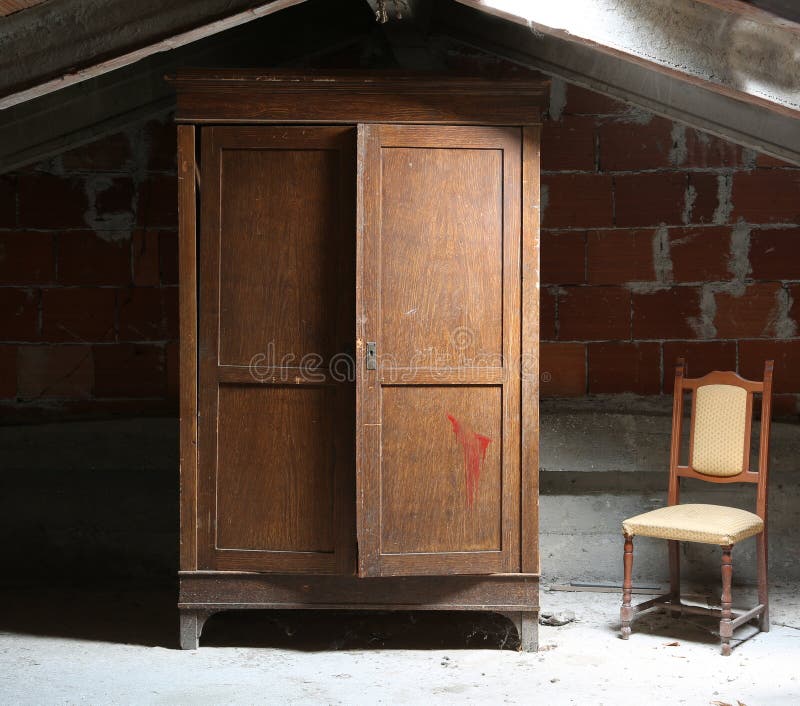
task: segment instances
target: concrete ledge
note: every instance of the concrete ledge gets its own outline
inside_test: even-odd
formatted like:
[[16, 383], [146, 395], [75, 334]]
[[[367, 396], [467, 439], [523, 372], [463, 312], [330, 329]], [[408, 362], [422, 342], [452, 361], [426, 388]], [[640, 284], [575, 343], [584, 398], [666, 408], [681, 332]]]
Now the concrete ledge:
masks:
[[[173, 418], [147, 418], [0, 427], [0, 446], [4, 455], [0, 471], [0, 533], [14, 540], [6, 544], [6, 563], [9, 578], [54, 576], [68, 581], [94, 577], [174, 578], [177, 568], [178, 530], [178, 421]], [[541, 538], [543, 578], [547, 581], [584, 580], [610, 582], [621, 581], [621, 520], [665, 503], [669, 428], [669, 400], [609, 399], [547, 400], [542, 405]], [[772, 580], [800, 580], [800, 473], [796, 459], [800, 458], [800, 424], [773, 424], [770, 533]], [[657, 540], [637, 540], [634, 573], [637, 581], [654, 582], [666, 580], [666, 544]], [[684, 500], [752, 507], [753, 495], [748, 488], [685, 482]], [[684, 552], [686, 579], [716, 583], [719, 575], [719, 548], [704, 545], [687, 545]], [[754, 542], [748, 539], [734, 553], [734, 579], [746, 582], [754, 580]]]

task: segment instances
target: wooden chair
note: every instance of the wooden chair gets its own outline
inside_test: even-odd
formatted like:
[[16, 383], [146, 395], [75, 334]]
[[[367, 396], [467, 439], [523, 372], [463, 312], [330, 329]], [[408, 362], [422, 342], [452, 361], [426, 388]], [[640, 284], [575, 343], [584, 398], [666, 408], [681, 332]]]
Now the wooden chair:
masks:
[[[621, 619], [621, 637], [628, 640], [632, 621], [639, 613], [652, 608], [668, 609], [675, 617], [683, 612], [720, 615], [720, 635], [723, 655], [730, 655], [730, 642], [734, 629], [758, 617], [760, 631], [769, 632], [769, 618], [767, 572], [767, 484], [773, 361], [766, 361], [762, 382], [747, 380], [732, 372], [713, 372], [696, 379], [684, 378], [684, 360], [679, 358], [675, 374], [668, 506], [627, 519], [622, 523], [624, 538], [624, 574]], [[720, 545], [722, 549], [721, 573], [722, 577], [721, 610], [681, 604], [679, 546], [680, 541], [686, 541]], [[667, 539], [669, 549], [670, 593], [631, 606], [633, 539], [636, 535]], [[679, 504], [681, 477], [693, 478], [716, 483], [744, 482], [757, 484], [756, 513], [724, 506], [701, 504]], [[731, 606], [732, 551], [734, 544], [751, 536], [757, 537], [758, 606], [740, 614], [732, 613]], [[762, 399], [759, 463], [757, 472], [750, 469], [750, 450], [754, 393], [761, 393]], [[688, 464], [680, 465], [684, 391], [692, 391]]]

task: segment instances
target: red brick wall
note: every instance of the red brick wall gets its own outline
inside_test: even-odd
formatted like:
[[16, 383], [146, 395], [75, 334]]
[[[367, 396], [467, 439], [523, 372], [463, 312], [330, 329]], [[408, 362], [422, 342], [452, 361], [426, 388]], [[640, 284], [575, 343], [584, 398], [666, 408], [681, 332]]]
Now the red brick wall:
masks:
[[776, 358], [776, 405], [781, 413], [796, 413], [800, 377], [800, 169], [591, 92], [555, 82], [551, 119], [544, 125], [542, 153], [543, 187], [542, 276], [542, 394], [549, 395], [628, 393], [651, 395], [671, 392], [672, 365], [679, 354], [688, 357], [690, 375], [702, 374], [712, 369], [738, 369], [743, 375], [759, 377], [766, 357]]
[[165, 118], [87, 145], [13, 174], [0, 176], [0, 416], [6, 420], [68, 415], [91, 416], [119, 413], [175, 412], [177, 408], [177, 228], [174, 126]]
[[[746, 375], [758, 376], [765, 356], [776, 357], [776, 380], [781, 412], [795, 412], [800, 388], [800, 225], [800, 170], [583, 89], [554, 82], [553, 117], [545, 124], [543, 141], [542, 324], [542, 394], [551, 396], [620, 393], [653, 395], [670, 392], [670, 366], [677, 355], [687, 355], [692, 375], [714, 368], [736, 368]], [[0, 415], [12, 420], [38, 416], [133, 414], [176, 411], [177, 352], [177, 278], [175, 138], [170, 122], [153, 121], [0, 179]]]

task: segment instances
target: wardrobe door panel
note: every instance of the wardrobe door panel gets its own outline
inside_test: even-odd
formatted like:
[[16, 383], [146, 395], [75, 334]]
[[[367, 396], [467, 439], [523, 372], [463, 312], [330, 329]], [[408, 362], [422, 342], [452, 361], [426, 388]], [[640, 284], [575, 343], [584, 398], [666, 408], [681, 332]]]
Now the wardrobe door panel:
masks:
[[[359, 352], [357, 389], [359, 573], [364, 576], [417, 574], [514, 572], [519, 570], [520, 512], [520, 331], [521, 131], [513, 128], [373, 125], [359, 127], [360, 170], [357, 307]], [[367, 346], [375, 346], [374, 363], [366, 364]]]
[[202, 154], [199, 400], [200, 426], [199, 562], [202, 569], [308, 572], [313, 573], [352, 572], [354, 564], [353, 470], [354, 394], [352, 381], [331, 375], [331, 365], [352, 339], [355, 130], [337, 127], [211, 127], [202, 129]]

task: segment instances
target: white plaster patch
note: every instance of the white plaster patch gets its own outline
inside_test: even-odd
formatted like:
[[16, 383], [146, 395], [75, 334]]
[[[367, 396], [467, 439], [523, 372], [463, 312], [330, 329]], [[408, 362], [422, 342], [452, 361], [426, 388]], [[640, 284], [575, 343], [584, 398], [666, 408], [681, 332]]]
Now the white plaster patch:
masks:
[[691, 223], [692, 214], [697, 195], [697, 192], [695, 188], [692, 184], [688, 184], [684, 197], [684, 208], [682, 212], [682, 223], [687, 224]]
[[616, 118], [614, 122], [621, 122], [629, 124], [633, 124], [644, 125], [648, 124], [652, 121], [654, 114], [639, 107], [631, 104], [627, 104], [626, 111]]
[[773, 319], [774, 336], [779, 339], [785, 339], [794, 337], [797, 332], [797, 325], [790, 315], [790, 312], [794, 301], [786, 288], [782, 287], [777, 293], [775, 313]]
[[97, 209], [97, 196], [112, 187], [114, 183], [113, 177], [101, 174], [91, 174], [85, 180], [85, 192], [88, 204], [88, 208], [84, 215], [84, 220], [89, 227], [97, 231], [130, 231], [134, 224], [134, 206], [133, 199], [126, 210], [117, 212], [106, 212], [100, 215]]
[[657, 230], [654, 235], [652, 244], [653, 250], [653, 260], [656, 279], [659, 283], [669, 283], [673, 281], [673, 265], [671, 257], [670, 244], [668, 228], [663, 224]]
[[733, 179], [732, 174], [720, 174], [718, 177], [717, 202], [717, 206], [712, 218], [714, 224], [722, 225], [728, 222], [733, 209], [732, 196], [732, 191]]
[[548, 185], [542, 184], [540, 188], [540, 208], [541, 218], [544, 219], [544, 215], [547, 209], [549, 202], [549, 190]]
[[750, 226], [741, 220], [739, 220], [734, 227], [731, 234], [730, 249], [728, 264], [728, 269], [732, 276], [731, 285], [734, 289], [744, 291], [744, 281], [751, 272], [750, 257]]
[[688, 152], [686, 136], [686, 127], [678, 123], [674, 123], [671, 131], [672, 145], [669, 154], [670, 163], [674, 166], [678, 166], [683, 165], [686, 161], [688, 156]]
[[688, 317], [687, 322], [696, 334], [698, 338], [705, 339], [713, 339], [716, 335], [716, 328], [714, 324], [717, 308], [716, 303], [715, 294], [719, 289], [719, 285], [713, 284], [706, 284], [701, 288], [700, 311], [699, 316], [695, 317]]
[[560, 121], [567, 99], [567, 83], [561, 79], [556, 77], [552, 77], [550, 88], [550, 99], [548, 112], [551, 119], [555, 121]]

